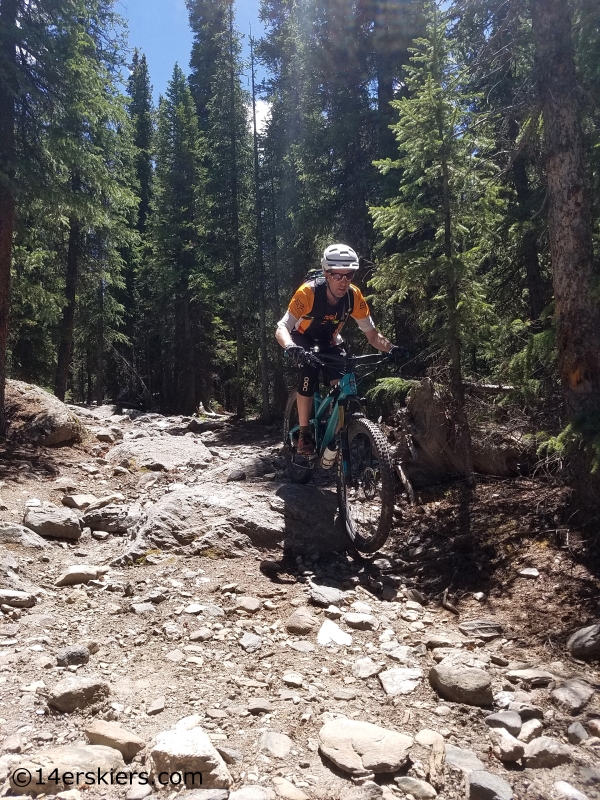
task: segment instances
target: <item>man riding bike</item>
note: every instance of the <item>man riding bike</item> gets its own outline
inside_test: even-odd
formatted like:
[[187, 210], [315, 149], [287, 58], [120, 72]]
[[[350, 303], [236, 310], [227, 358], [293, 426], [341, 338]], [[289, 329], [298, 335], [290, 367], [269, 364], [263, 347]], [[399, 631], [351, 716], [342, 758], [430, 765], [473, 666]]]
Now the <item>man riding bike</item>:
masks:
[[[349, 283], [359, 266], [358, 256], [352, 248], [343, 244], [332, 244], [325, 249], [321, 263], [324, 276], [307, 281], [294, 294], [286, 312], [277, 325], [276, 338], [288, 357], [299, 367], [299, 380], [297, 392], [297, 405], [300, 431], [297, 451], [299, 455], [310, 457], [314, 454], [314, 443], [310, 429], [310, 421], [314, 392], [317, 386], [320, 366], [310, 352], [310, 348], [317, 346], [322, 354], [345, 355], [340, 332], [349, 316], [354, 318], [371, 345], [382, 352], [388, 352], [396, 360], [400, 360], [403, 350], [391, 342], [377, 330], [371, 317], [368, 305], [359, 288]], [[324, 379], [332, 385], [339, 381], [342, 373], [328, 368], [324, 373]]]

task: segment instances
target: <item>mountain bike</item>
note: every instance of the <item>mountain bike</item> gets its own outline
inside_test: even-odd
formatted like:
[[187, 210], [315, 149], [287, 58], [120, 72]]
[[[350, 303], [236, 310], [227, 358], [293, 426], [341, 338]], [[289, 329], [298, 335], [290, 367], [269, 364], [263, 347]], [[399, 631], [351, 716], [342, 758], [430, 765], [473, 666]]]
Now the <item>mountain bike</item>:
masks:
[[299, 425], [295, 390], [289, 397], [284, 417], [284, 452], [289, 476], [293, 482], [306, 483], [311, 479], [314, 470], [321, 461], [328, 445], [335, 442], [338, 455], [335, 462], [339, 511], [349, 537], [358, 551], [369, 553], [378, 551], [387, 539], [393, 522], [395, 486], [394, 468], [386, 438], [376, 423], [366, 418], [363, 402], [357, 394], [357, 382], [368, 374], [356, 375], [354, 370], [363, 367], [376, 367], [389, 361], [389, 356], [380, 353], [357, 356], [326, 355], [313, 351], [314, 360], [324, 367], [332, 367], [344, 373], [339, 382], [323, 398], [318, 390], [314, 395], [313, 416], [310, 423], [315, 442], [315, 456], [307, 457], [297, 453]]

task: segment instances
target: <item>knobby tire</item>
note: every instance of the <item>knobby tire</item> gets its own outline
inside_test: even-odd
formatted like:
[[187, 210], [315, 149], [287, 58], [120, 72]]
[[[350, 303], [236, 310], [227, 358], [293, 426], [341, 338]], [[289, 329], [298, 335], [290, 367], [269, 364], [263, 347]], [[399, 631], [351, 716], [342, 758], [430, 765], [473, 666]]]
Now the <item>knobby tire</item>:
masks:
[[293, 391], [290, 395], [287, 402], [284, 418], [283, 436], [284, 446], [284, 455], [287, 467], [287, 471], [291, 480], [296, 483], [305, 484], [311, 480], [314, 464], [310, 465], [307, 459], [297, 456], [289, 437], [289, 433], [299, 422], [296, 402], [297, 392]]
[[395, 482], [394, 470], [388, 444], [382, 432], [374, 422], [365, 418], [351, 420], [348, 427], [349, 467], [352, 485], [347, 485], [343, 467], [342, 458], [338, 458], [337, 487], [339, 508], [349, 537], [358, 551], [366, 553], [372, 553], [378, 551], [386, 541], [392, 527], [394, 506]]

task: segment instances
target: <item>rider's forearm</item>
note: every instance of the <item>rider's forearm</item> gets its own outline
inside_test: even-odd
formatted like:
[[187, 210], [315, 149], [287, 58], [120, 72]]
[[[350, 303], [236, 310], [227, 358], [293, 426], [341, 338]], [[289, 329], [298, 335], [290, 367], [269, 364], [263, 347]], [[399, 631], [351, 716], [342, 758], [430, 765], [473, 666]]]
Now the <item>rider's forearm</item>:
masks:
[[281, 324], [277, 326], [275, 336], [277, 341], [281, 347], [285, 348], [293, 344], [292, 338], [289, 332], [285, 326]]
[[371, 346], [383, 352], [389, 352], [394, 344], [376, 329], [373, 329], [364, 333]]

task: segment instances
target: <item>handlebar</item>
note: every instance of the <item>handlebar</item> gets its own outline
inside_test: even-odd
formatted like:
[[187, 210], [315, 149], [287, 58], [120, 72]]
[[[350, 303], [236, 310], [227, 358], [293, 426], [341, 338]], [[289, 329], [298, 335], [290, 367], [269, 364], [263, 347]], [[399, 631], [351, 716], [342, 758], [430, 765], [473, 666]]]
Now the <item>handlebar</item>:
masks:
[[314, 359], [323, 367], [331, 366], [341, 368], [346, 372], [353, 371], [354, 367], [367, 366], [377, 366], [390, 361], [389, 354], [380, 352], [361, 355], [348, 355], [344, 356], [331, 354], [322, 354], [312, 348], [310, 351]]

